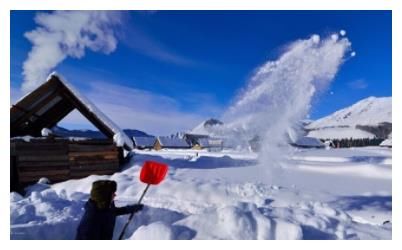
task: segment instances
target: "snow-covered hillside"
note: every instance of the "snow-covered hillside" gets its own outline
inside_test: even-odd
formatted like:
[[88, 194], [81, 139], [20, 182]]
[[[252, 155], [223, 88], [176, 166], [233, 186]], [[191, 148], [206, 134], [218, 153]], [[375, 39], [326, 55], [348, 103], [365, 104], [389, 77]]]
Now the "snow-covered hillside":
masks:
[[369, 97], [362, 100], [349, 107], [340, 110], [330, 115], [315, 121], [309, 124], [307, 128], [313, 129], [316, 128], [335, 127], [346, 126], [353, 127], [357, 125], [371, 125], [375, 126], [383, 122], [387, 122], [392, 123], [392, 97]]
[[[100, 179], [111, 179], [117, 181], [118, 187], [116, 201], [117, 205], [134, 204], [146, 186], [138, 180], [141, 165], [146, 160], [154, 160], [167, 163], [169, 167], [168, 177], [158, 186], [152, 186], [144, 199], [145, 209], [136, 215], [127, 230], [125, 239], [390, 239], [392, 234], [391, 150], [387, 148], [369, 147], [368, 148], [299, 150], [281, 170], [271, 171], [270, 161], [262, 165], [256, 165], [257, 155], [231, 151], [213, 152], [186, 150], [134, 151], [135, 155], [122, 171], [111, 176], [91, 176], [78, 180], [72, 180], [52, 185], [42, 183], [29, 187], [27, 195], [23, 197], [15, 193], [11, 193], [11, 239], [73, 239], [78, 224], [93, 181]], [[116, 222], [114, 238], [118, 236], [128, 216], [119, 216]]]
[[392, 97], [370, 97], [360, 101], [349, 107], [340, 110], [328, 116], [322, 118], [310, 123], [310, 124], [305, 127], [310, 131], [308, 136], [325, 139], [326, 138], [336, 139], [349, 138], [373, 138], [377, 135], [372, 131], [363, 130], [367, 127], [375, 129], [384, 124], [392, 124]]

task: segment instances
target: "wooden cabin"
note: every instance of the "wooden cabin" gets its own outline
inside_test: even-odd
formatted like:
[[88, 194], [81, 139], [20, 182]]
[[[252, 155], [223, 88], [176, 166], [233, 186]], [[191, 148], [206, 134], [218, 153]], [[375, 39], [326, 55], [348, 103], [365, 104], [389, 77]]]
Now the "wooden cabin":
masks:
[[[64, 181], [69, 179], [80, 178], [95, 174], [112, 174], [119, 170], [120, 166], [124, 159], [123, 149], [130, 151], [133, 147], [132, 141], [117, 126], [93, 104], [76, 90], [66, 81], [53, 73], [46, 82], [11, 106], [10, 115], [10, 147], [11, 151], [10, 160], [10, 180], [11, 190], [20, 190], [25, 186], [36, 182], [42, 177], [46, 177], [52, 182]], [[42, 136], [42, 129], [53, 127], [73, 110], [77, 110], [105, 135], [106, 139], [74, 138], [66, 138], [54, 136]]]

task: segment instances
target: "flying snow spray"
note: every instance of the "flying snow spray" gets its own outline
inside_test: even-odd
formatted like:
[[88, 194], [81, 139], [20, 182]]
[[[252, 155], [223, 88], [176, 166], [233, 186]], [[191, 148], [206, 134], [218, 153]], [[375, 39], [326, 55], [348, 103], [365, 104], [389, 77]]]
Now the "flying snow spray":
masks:
[[224, 115], [223, 119], [233, 131], [237, 131], [238, 140], [243, 142], [252, 138], [257, 138], [260, 143], [259, 164], [270, 169], [278, 167], [285, 163], [290, 153], [289, 143], [293, 134], [297, 134], [298, 125], [309, 113], [313, 96], [320, 90], [325, 90], [334, 78], [343, 62], [348, 58], [355, 56], [355, 52], [351, 51], [351, 43], [346, 36], [346, 32], [342, 30], [323, 38], [318, 35], [313, 35], [307, 39], [296, 40], [287, 46], [277, 60], [266, 62], [256, 70], [243, 91]]

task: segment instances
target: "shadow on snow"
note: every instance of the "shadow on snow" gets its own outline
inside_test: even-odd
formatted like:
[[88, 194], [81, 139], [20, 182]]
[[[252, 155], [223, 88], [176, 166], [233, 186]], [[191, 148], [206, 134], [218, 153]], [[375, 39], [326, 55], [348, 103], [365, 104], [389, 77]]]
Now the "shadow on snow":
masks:
[[373, 208], [377, 210], [388, 211], [392, 211], [392, 196], [343, 196], [338, 199], [332, 202], [331, 203], [340, 208], [343, 210], [364, 210], [368, 208]]

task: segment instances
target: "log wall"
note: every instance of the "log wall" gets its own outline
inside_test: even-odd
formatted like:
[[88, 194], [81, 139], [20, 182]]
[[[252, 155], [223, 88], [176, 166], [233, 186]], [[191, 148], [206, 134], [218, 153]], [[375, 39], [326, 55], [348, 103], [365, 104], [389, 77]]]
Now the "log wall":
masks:
[[32, 139], [29, 143], [22, 140], [12, 140], [10, 145], [11, 149], [10, 161], [11, 159], [10, 172], [11, 190], [37, 182], [42, 176], [47, 178], [53, 183], [73, 179], [82, 178], [91, 175], [109, 175], [118, 171], [121, 161], [121, 148], [116, 147], [111, 140], [96, 139], [77, 141], [72, 141], [65, 139]]

